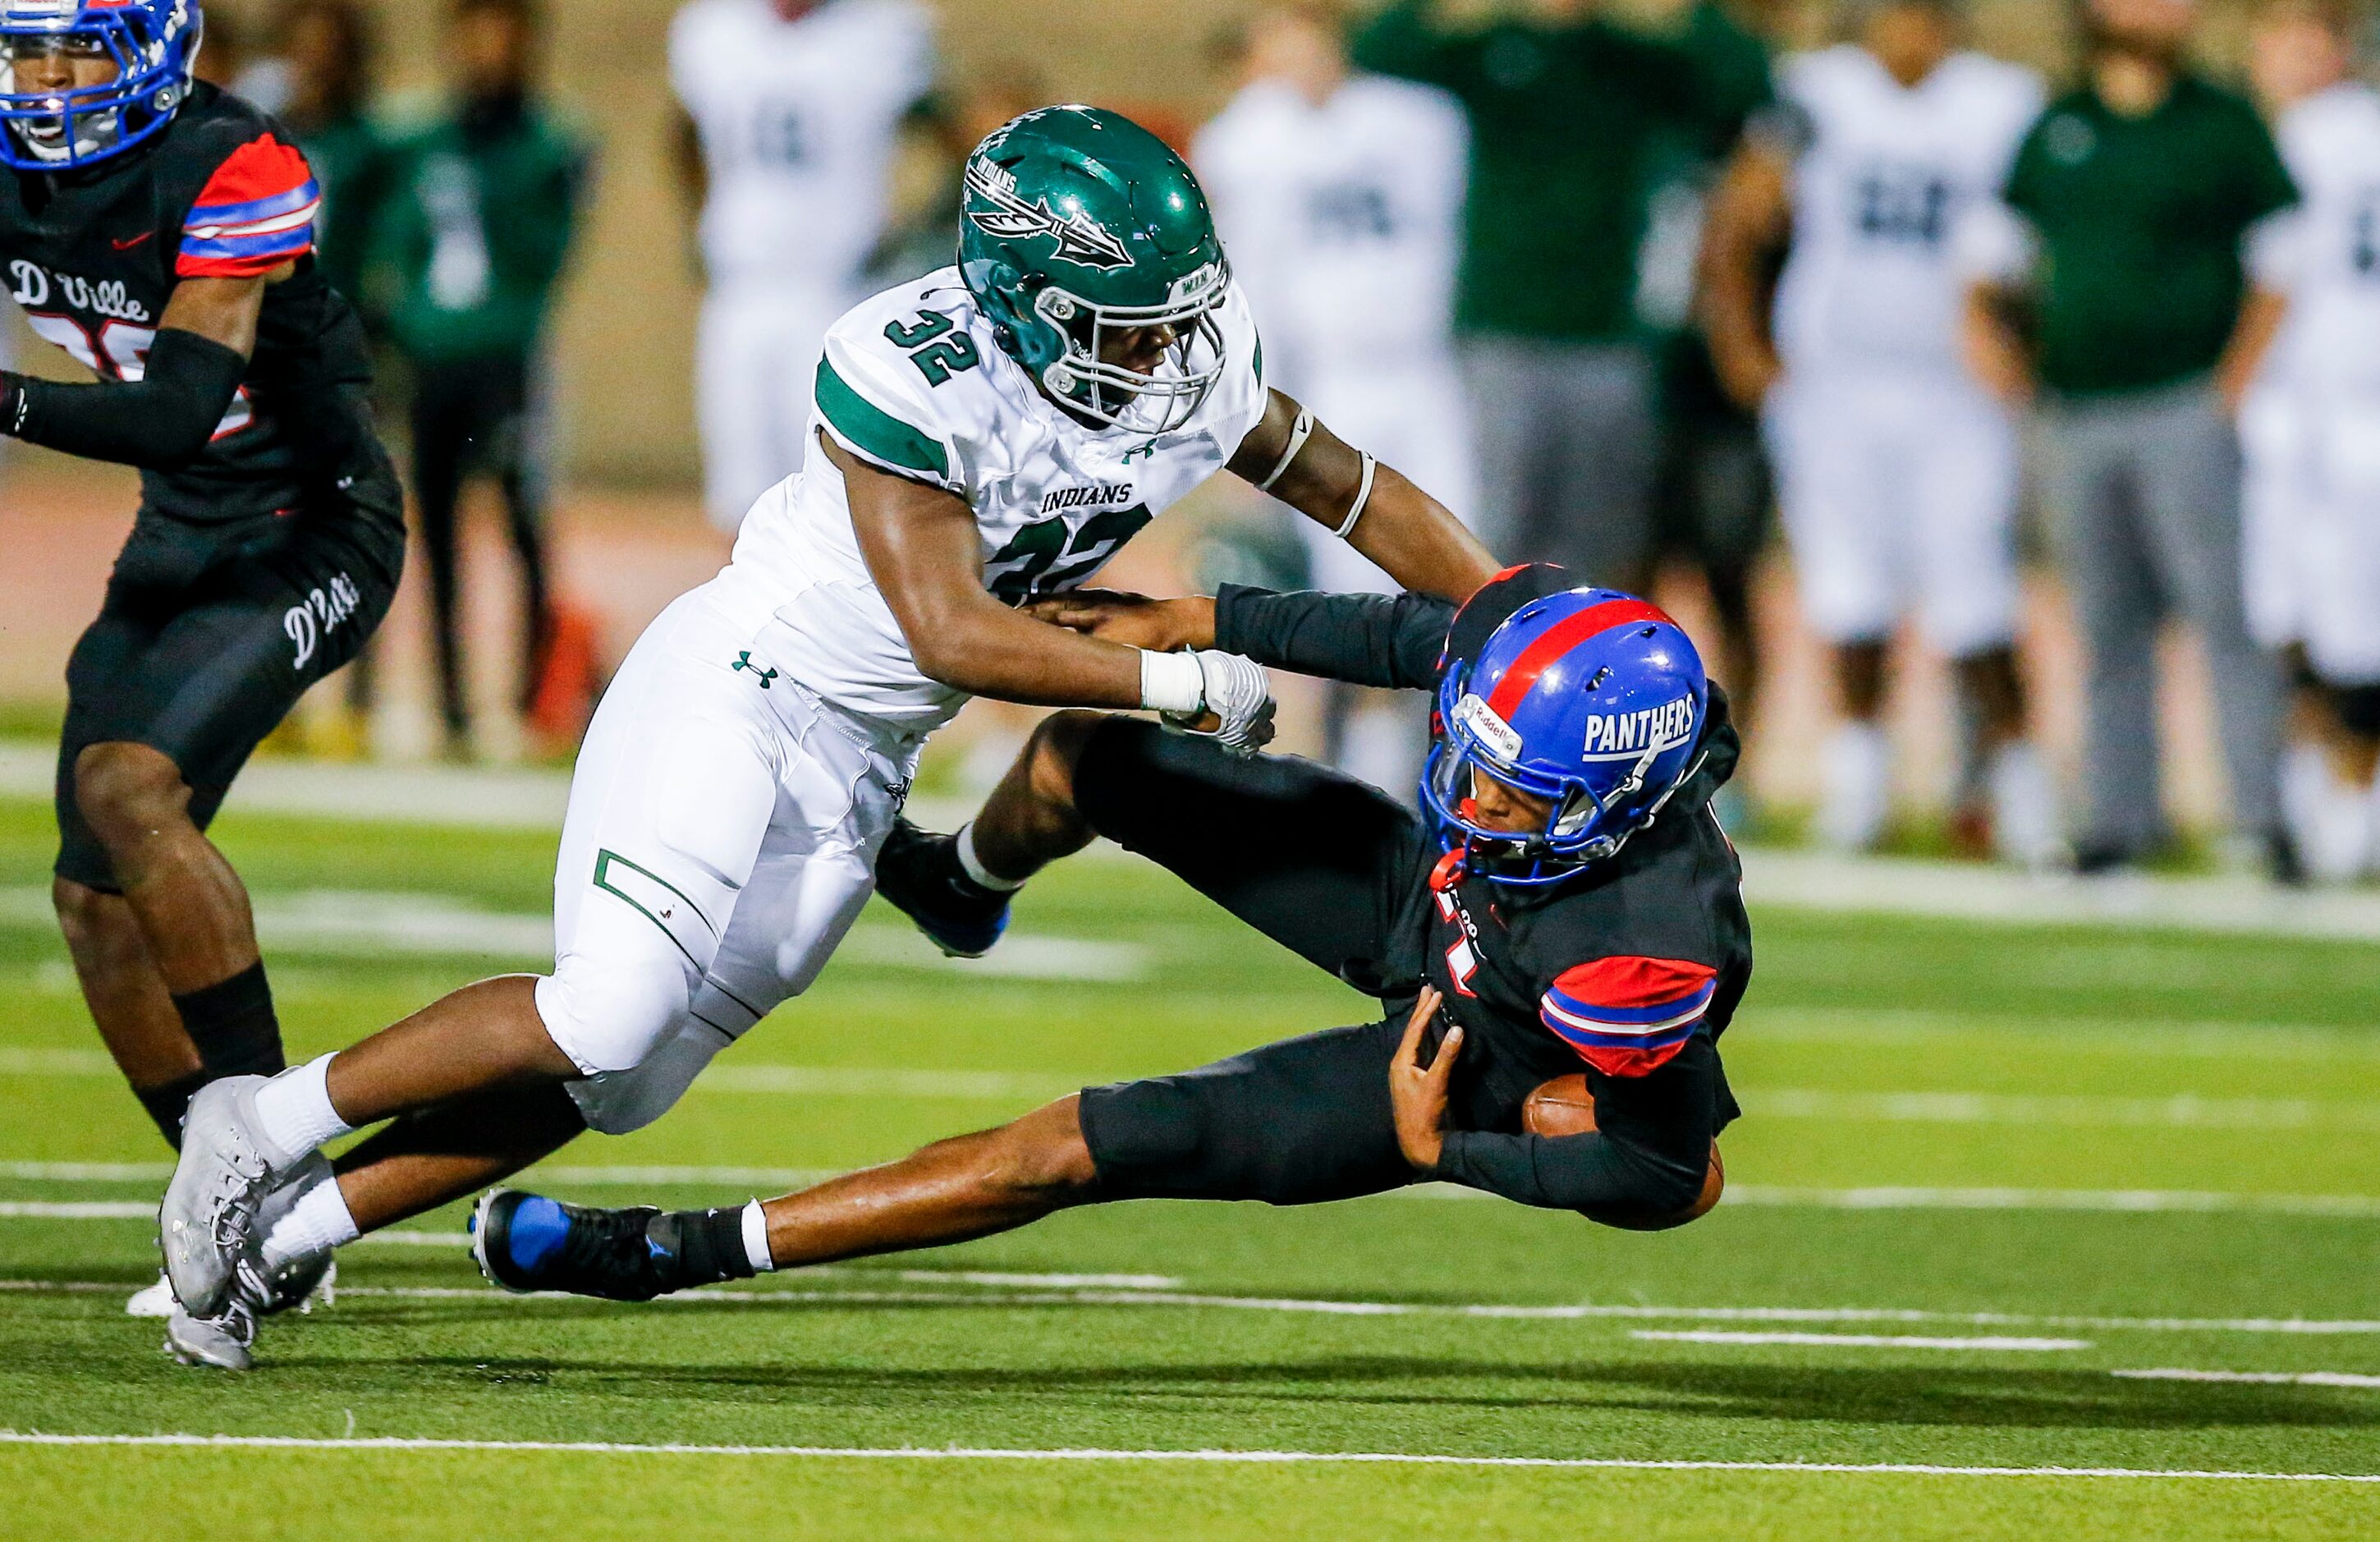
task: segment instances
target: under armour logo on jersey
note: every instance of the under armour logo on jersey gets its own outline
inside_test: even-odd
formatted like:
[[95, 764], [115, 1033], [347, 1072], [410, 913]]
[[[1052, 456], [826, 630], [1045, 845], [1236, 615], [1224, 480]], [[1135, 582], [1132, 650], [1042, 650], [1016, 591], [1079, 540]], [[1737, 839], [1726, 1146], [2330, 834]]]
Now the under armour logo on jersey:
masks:
[[763, 689], [768, 689], [771, 682], [779, 673], [774, 669], [754, 663], [748, 650], [739, 650], [738, 658], [732, 663], [731, 670], [747, 670], [753, 673]]
[[1077, 209], [1061, 216], [1041, 198], [1027, 203], [1015, 190], [1014, 176], [1004, 167], [987, 162], [969, 165], [965, 174], [965, 190], [993, 206], [990, 210], [969, 210], [966, 216], [989, 235], [1006, 241], [1045, 235], [1057, 242], [1056, 257], [1105, 271], [1131, 266], [1132, 257], [1121, 239]]

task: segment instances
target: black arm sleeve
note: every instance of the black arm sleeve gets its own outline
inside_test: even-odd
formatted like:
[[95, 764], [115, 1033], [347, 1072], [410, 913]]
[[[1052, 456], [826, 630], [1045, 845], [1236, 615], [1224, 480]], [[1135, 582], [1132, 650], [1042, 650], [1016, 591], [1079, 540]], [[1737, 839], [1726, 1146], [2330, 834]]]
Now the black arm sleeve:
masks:
[[1730, 1105], [1716, 1045], [1698, 1033], [1669, 1062], [1643, 1077], [1594, 1076], [1597, 1131], [1559, 1137], [1473, 1131], [1448, 1131], [1435, 1176], [1534, 1206], [1597, 1212], [1637, 1220], [1670, 1215], [1693, 1206], [1702, 1191], [1712, 1146]]
[[1225, 584], [1216, 595], [1215, 647], [1269, 666], [1358, 685], [1396, 688], [1432, 689], [1456, 606], [1426, 594], [1348, 595], [1305, 591], [1283, 593]]
[[0, 399], [0, 426], [12, 437], [77, 455], [157, 470], [174, 470], [187, 465], [205, 450], [244, 377], [249, 360], [236, 350], [190, 332], [169, 328], [157, 333], [140, 381], [61, 383], [6, 373], [6, 397]]

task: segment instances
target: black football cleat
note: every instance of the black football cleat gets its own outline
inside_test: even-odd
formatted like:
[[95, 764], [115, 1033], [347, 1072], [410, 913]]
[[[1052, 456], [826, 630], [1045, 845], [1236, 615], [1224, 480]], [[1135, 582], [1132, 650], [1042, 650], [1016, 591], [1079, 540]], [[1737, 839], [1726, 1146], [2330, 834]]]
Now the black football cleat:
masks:
[[646, 1301], [678, 1287], [668, 1272], [669, 1254], [656, 1246], [648, 1231], [662, 1212], [651, 1207], [614, 1209], [570, 1205], [522, 1191], [495, 1189], [481, 1197], [470, 1220], [471, 1252], [484, 1277], [504, 1289], [517, 1293], [562, 1292], [620, 1301]]
[[923, 832], [898, 816], [876, 859], [877, 892], [909, 917], [946, 955], [968, 958], [983, 957], [1000, 939], [1009, 924], [1012, 892], [987, 889], [967, 877], [957, 857], [954, 836]]

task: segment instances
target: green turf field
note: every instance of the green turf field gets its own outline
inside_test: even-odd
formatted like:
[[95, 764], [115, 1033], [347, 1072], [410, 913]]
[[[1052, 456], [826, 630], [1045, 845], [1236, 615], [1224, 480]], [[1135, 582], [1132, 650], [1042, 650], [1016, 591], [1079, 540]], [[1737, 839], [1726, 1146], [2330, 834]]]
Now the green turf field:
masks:
[[[1757, 912], [1759, 973], [1726, 1050], [1748, 1117], [1726, 1139], [1731, 1201], [1696, 1226], [1650, 1237], [1434, 1190], [1312, 1211], [1148, 1204], [1073, 1214], [1004, 1239], [639, 1307], [503, 1296], [481, 1287], [441, 1214], [346, 1255], [334, 1306], [268, 1327], [256, 1372], [238, 1379], [172, 1366], [120, 1301], [155, 1271], [149, 1222], [164, 1150], [98, 1053], [45, 913], [46, 812], [0, 803], [0, 1536], [2307, 1536], [2380, 1532], [2380, 1484], [2041, 1474], [2041, 1468], [2380, 1475], [2380, 948]], [[540, 1174], [548, 1190], [577, 1197], [722, 1202], [996, 1120], [1086, 1082], [1172, 1068], [1360, 1014], [1362, 1002], [1130, 860], [1087, 858], [1030, 890], [999, 975], [961, 973], [874, 911], [819, 989], [749, 1038], [659, 1127], [622, 1141], [589, 1137]], [[335, 1047], [477, 974], [533, 965], [550, 876], [545, 839], [238, 818], [222, 833], [255, 888], [294, 1049]], [[222, 1435], [298, 1445], [128, 1446], [122, 1437]]]

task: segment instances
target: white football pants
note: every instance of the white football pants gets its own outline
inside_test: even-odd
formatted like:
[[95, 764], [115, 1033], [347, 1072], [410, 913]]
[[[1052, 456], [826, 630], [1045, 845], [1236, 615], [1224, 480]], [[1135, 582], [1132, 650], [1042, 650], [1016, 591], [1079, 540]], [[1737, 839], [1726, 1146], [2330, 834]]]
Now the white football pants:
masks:
[[2013, 421], [2000, 406], [1964, 381], [1899, 377], [1819, 378], [1790, 374], [1773, 392], [1764, 414], [1764, 429], [1777, 473], [1779, 503], [1807, 622], [1833, 644], [1880, 640], [1913, 610], [1928, 640], [1953, 659], [2005, 645], [2013, 637], [2019, 596], [2014, 532], [2019, 486], [2018, 445]]
[[713, 526], [733, 533], [761, 493], [800, 468], [824, 334], [847, 306], [840, 292], [809, 290], [804, 286], [741, 281], [714, 287], [702, 302], [697, 331], [697, 409], [703, 451], [706, 509]]
[[536, 1005], [552, 1039], [586, 1075], [569, 1087], [591, 1128], [615, 1134], [640, 1128], [668, 1110], [710, 1059], [816, 977], [872, 892], [874, 857], [902, 802], [919, 743], [823, 702], [772, 664], [773, 622], [754, 629], [719, 601], [719, 579], [675, 601], [640, 637], [598, 707], [577, 763], [556, 868], [554, 972], [536, 985]]

